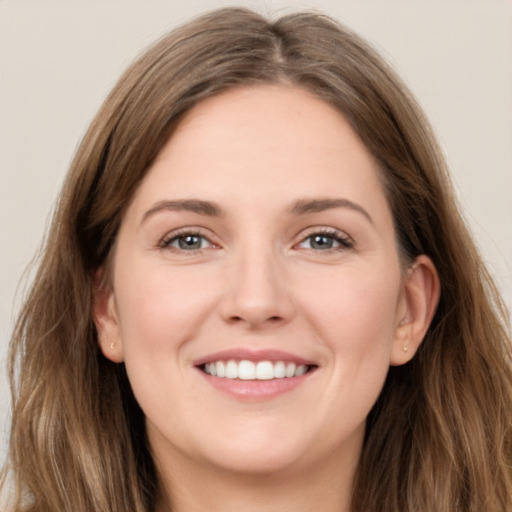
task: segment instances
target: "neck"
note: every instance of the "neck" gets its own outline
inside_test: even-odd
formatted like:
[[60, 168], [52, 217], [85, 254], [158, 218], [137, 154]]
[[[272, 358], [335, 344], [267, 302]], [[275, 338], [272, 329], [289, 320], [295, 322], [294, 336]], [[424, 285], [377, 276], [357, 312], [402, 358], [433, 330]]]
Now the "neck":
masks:
[[157, 512], [201, 512], [205, 510], [212, 512], [254, 512], [264, 510], [268, 512], [309, 512], [313, 510], [321, 510], [325, 512], [349, 512], [354, 479], [359, 455], [359, 452], [348, 459], [340, 460], [323, 460], [321, 464], [308, 466], [307, 472], [298, 467], [264, 474], [246, 474], [236, 473], [210, 466], [193, 464], [185, 458], [173, 461], [173, 468], [158, 463], [162, 487], [162, 498]]

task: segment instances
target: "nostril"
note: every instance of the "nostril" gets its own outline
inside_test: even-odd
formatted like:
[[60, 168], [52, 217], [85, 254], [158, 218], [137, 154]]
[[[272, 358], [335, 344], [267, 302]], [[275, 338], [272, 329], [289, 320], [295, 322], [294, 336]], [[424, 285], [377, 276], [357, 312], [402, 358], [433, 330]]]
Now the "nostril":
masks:
[[282, 316], [276, 315], [269, 316], [266, 318], [261, 317], [257, 318], [253, 316], [249, 316], [246, 318], [243, 316], [237, 315], [233, 315], [229, 317], [228, 322], [232, 324], [236, 324], [247, 323], [254, 327], [258, 326], [262, 326], [266, 324], [267, 326], [272, 325], [276, 326], [283, 322], [284, 318]]
[[[280, 316], [274, 315], [276, 316], [271, 316], [266, 319], [266, 321], [273, 322], [278, 322], [283, 320], [284, 319]], [[229, 318], [232, 322], [237, 322], [244, 321], [244, 318], [241, 316], [234, 315]], [[264, 319], [263, 322], [265, 321]]]

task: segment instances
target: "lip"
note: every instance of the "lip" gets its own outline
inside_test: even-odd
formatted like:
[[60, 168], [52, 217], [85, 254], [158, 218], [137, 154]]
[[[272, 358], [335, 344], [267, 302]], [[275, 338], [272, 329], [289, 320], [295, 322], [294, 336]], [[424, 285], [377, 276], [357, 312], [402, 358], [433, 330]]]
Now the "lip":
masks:
[[[289, 392], [306, 383], [315, 373], [318, 366], [315, 362], [281, 350], [251, 350], [244, 348], [236, 348], [213, 353], [198, 359], [193, 362], [195, 368], [208, 385], [221, 392], [242, 401], [266, 401]], [[300, 376], [269, 380], [245, 380], [221, 378], [206, 374], [201, 368], [204, 364], [219, 361], [226, 361], [228, 360], [248, 360], [253, 362], [262, 361], [275, 361], [292, 362], [298, 365], [305, 365], [315, 368]]]

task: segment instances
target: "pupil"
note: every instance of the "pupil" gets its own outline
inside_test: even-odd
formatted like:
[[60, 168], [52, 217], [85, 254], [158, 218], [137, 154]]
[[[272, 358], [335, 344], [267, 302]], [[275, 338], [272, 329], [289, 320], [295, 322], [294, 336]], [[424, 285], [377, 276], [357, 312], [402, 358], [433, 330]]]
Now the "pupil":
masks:
[[312, 244], [313, 248], [317, 248], [324, 249], [332, 248], [332, 238], [327, 236], [321, 235], [315, 235], [313, 238]]
[[195, 235], [186, 235], [188, 236], [184, 236], [179, 239], [179, 244], [180, 248], [185, 249], [196, 249], [200, 248], [201, 240], [200, 242], [200, 237]]

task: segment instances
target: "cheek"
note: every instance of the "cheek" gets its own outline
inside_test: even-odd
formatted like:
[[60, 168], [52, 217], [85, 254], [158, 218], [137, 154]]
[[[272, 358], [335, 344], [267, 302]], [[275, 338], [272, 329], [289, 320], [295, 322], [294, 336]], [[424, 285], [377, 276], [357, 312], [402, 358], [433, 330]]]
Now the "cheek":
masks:
[[[400, 274], [398, 268], [394, 273], [391, 265], [385, 273], [380, 273], [377, 266], [353, 265], [323, 274], [317, 273], [314, 287], [310, 279], [297, 287], [301, 310], [319, 343], [323, 344], [327, 357], [324, 368], [325, 384], [321, 398], [314, 403], [319, 415], [332, 426], [330, 433], [317, 442], [328, 452], [332, 449], [332, 444], [349, 437], [354, 432], [362, 432], [366, 418], [381, 392], [389, 368], [391, 344], [395, 330], [396, 307], [400, 291]], [[309, 419], [304, 419], [304, 425], [308, 424]]]
[[208, 314], [214, 301], [210, 287], [205, 286], [205, 276], [200, 272], [184, 272], [161, 265], [149, 264], [148, 265], [127, 265], [118, 267], [116, 278], [119, 286], [116, 290], [116, 300], [120, 321], [122, 342], [126, 358], [134, 351], [141, 357], [148, 357], [155, 353], [172, 350], [189, 340], [194, 338]]
[[126, 368], [131, 385], [138, 402], [148, 418], [164, 418], [164, 422], [177, 431], [183, 428], [179, 420], [172, 415], [162, 404], [172, 403], [181, 410], [187, 410], [187, 403], [183, 401], [192, 385], [186, 376], [189, 346], [193, 344], [209, 313], [213, 299], [206, 288], [202, 294], [201, 287], [205, 287], [205, 278], [201, 273], [181, 272], [166, 265], [149, 261], [143, 262], [139, 261], [125, 261], [116, 268], [115, 281], [119, 284], [116, 290], [116, 302], [120, 324], [122, 344]]
[[[382, 364], [384, 358], [388, 357], [395, 330], [396, 314], [400, 291], [400, 274], [398, 265], [391, 265], [381, 272], [377, 266], [348, 266], [336, 272], [317, 276], [315, 287], [308, 283], [303, 284], [301, 293], [303, 309], [309, 317], [310, 323], [316, 325], [322, 340], [341, 358], [357, 363], [357, 359], [364, 359], [369, 363], [373, 360], [375, 364]], [[384, 364], [390, 363], [388, 358]]]

